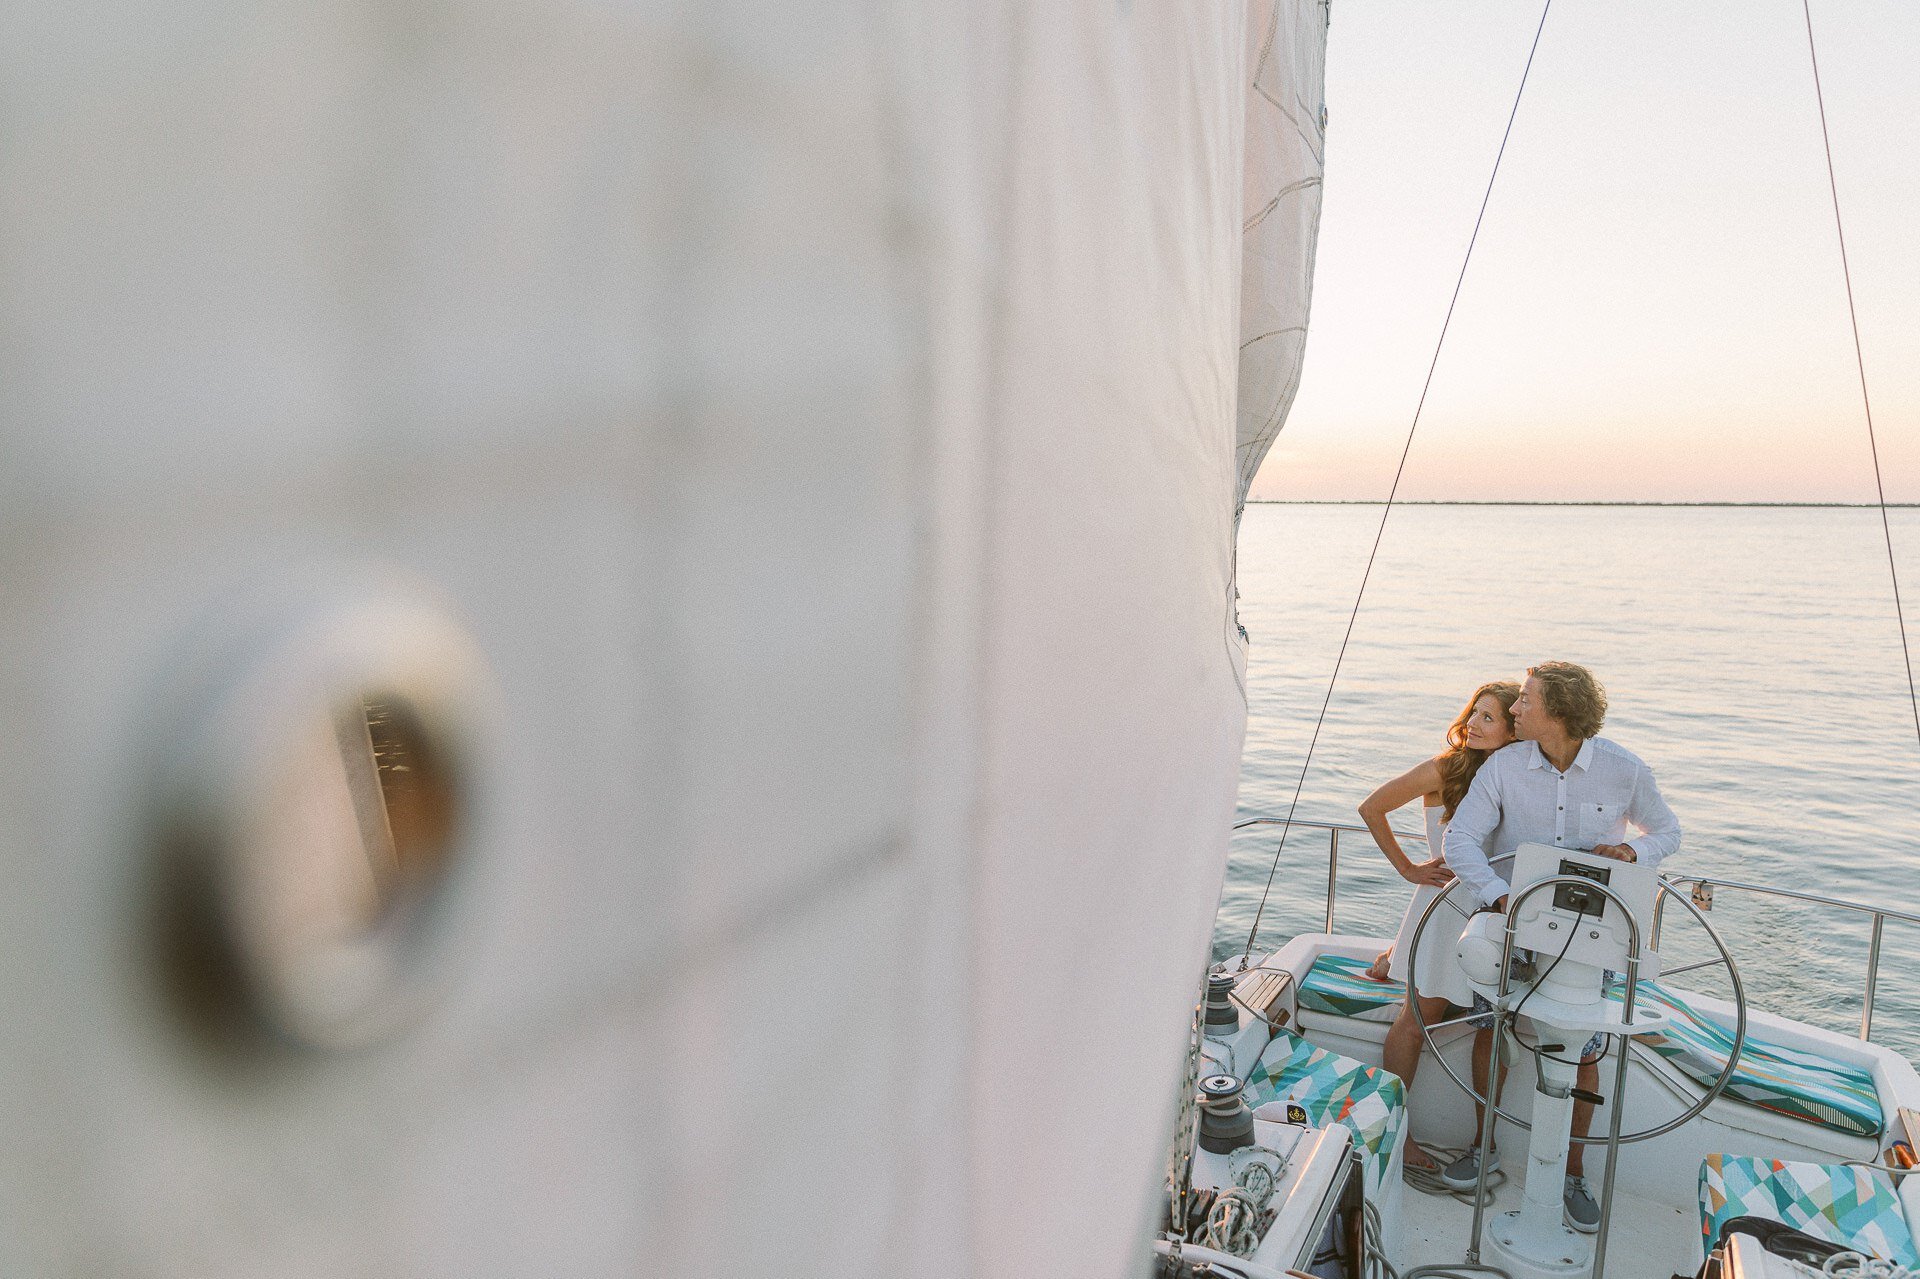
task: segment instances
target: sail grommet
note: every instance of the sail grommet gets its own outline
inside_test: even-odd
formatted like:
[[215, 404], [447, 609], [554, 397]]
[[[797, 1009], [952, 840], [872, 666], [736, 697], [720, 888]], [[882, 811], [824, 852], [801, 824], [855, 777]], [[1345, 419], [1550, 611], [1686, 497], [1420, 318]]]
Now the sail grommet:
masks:
[[491, 689], [478, 648], [433, 589], [396, 572], [327, 565], [295, 567], [212, 603], [202, 624], [177, 644], [149, 741], [153, 770], [149, 805], [154, 852], [147, 894], [158, 977], [168, 1000], [203, 1039], [233, 1045], [269, 1041], [320, 1049], [357, 1048], [390, 1036], [426, 1012], [461, 968], [473, 936], [479, 817], [494, 737]]

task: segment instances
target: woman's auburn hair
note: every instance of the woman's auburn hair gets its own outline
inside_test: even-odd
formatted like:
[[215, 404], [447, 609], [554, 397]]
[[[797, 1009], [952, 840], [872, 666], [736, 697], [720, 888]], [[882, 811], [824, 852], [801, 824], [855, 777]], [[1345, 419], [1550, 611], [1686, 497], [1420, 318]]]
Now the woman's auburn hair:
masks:
[[1475, 774], [1490, 752], [1466, 746], [1468, 723], [1480, 699], [1488, 695], [1494, 696], [1502, 706], [1509, 734], [1515, 730], [1512, 707], [1522, 691], [1519, 684], [1509, 681], [1494, 681], [1482, 685], [1475, 690], [1446, 732], [1448, 748], [1436, 761], [1442, 778], [1443, 817], [1450, 821], [1467, 792]]
[[1546, 714], [1562, 722], [1570, 736], [1577, 741], [1584, 741], [1599, 735], [1609, 705], [1605, 691], [1589, 670], [1573, 663], [1550, 661], [1528, 668], [1528, 674], [1536, 680]]

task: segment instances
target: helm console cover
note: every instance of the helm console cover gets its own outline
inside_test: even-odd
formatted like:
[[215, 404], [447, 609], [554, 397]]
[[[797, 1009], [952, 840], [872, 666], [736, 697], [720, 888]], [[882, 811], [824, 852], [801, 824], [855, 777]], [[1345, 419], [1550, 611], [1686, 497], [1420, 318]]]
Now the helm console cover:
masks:
[[[1515, 909], [1515, 944], [1533, 949], [1544, 958], [1565, 954], [1566, 961], [1624, 972], [1635, 930], [1620, 907], [1623, 902], [1637, 924], [1641, 959], [1639, 975], [1644, 980], [1658, 975], [1658, 961], [1650, 947], [1652, 918], [1659, 880], [1655, 869], [1587, 852], [1526, 843], [1515, 852], [1510, 907]], [[1524, 888], [1551, 878], [1575, 878], [1593, 883], [1594, 890], [1575, 884], [1557, 884], [1520, 898]]]

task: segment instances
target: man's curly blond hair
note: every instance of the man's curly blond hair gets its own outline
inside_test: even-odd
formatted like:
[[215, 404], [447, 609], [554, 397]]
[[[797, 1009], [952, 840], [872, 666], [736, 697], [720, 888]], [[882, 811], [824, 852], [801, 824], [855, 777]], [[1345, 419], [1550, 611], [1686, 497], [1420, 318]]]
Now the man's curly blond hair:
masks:
[[1567, 662], [1549, 661], [1529, 668], [1527, 673], [1537, 681], [1546, 713], [1563, 723], [1570, 736], [1581, 741], [1597, 736], [1604, 722], [1608, 704], [1605, 690], [1587, 668]]

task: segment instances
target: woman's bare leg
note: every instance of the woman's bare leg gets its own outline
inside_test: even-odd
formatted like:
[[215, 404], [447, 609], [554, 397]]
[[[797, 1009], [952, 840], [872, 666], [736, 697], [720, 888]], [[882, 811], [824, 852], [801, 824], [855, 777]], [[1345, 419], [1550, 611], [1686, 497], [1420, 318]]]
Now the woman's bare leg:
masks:
[[[1409, 999], [1402, 1003], [1398, 1015], [1388, 1031], [1383, 1051], [1383, 1064], [1386, 1069], [1400, 1078], [1406, 1086], [1409, 1100], [1423, 1045], [1423, 1039]], [[1420, 1012], [1430, 1024], [1444, 1018], [1449, 1005], [1445, 998], [1421, 998]], [[1420, 1168], [1435, 1168], [1434, 1160], [1410, 1138], [1406, 1147], [1405, 1161], [1410, 1166]]]

